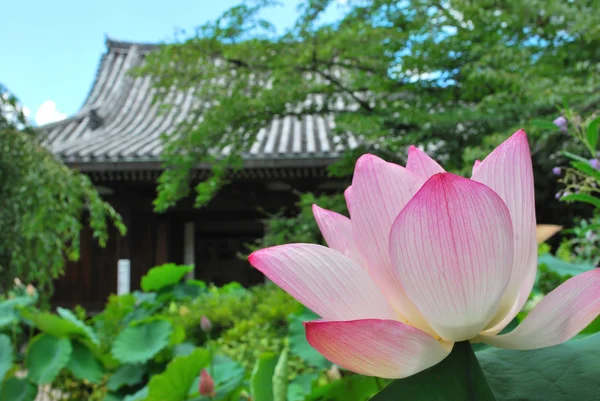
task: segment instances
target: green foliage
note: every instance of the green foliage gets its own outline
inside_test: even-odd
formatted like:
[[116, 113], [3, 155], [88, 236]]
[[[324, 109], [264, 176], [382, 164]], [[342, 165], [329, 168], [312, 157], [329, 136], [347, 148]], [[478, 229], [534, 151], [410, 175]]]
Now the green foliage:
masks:
[[13, 349], [10, 338], [4, 334], [0, 334], [0, 384], [7, 372], [11, 369], [13, 362], [14, 358]]
[[136, 385], [141, 382], [147, 370], [146, 366], [142, 364], [127, 364], [120, 367], [112, 374], [108, 380], [107, 385], [108, 390], [113, 391], [119, 390], [122, 386], [132, 386]]
[[289, 243], [319, 243], [324, 244], [320, 231], [313, 216], [312, 205], [316, 204], [323, 208], [347, 215], [347, 207], [344, 199], [343, 194], [327, 195], [323, 195], [317, 196], [311, 193], [304, 193], [299, 195], [299, 199], [294, 210], [296, 212], [290, 217], [284, 213], [280, 213], [272, 216], [267, 220], [264, 237], [259, 240], [254, 244], [249, 244], [248, 248], [252, 251], [267, 247]]
[[568, 278], [587, 271], [594, 269], [594, 265], [588, 264], [581, 264], [569, 263], [561, 260], [549, 254], [539, 256], [539, 263], [543, 269], [558, 274], [559, 276]]
[[[251, 371], [257, 358], [264, 352], [279, 353], [283, 347], [283, 341], [288, 331], [287, 316], [300, 310], [301, 305], [290, 296], [274, 285], [270, 284], [247, 289], [229, 286], [219, 288], [211, 287], [195, 299], [176, 308], [169, 312], [169, 316], [175, 326], [185, 327], [187, 338], [196, 338], [200, 341], [207, 341], [206, 334], [201, 331], [199, 323], [202, 316], [207, 316], [213, 325], [211, 346], [218, 348], [221, 353], [241, 363], [247, 371]], [[307, 366], [297, 358], [289, 358], [294, 373], [303, 371]]]
[[80, 329], [79, 333], [83, 333], [84, 337], [92, 342], [93, 344], [98, 345], [99, 341], [95, 333], [92, 328], [78, 318], [74, 313], [69, 310], [64, 308], [58, 307], [57, 310], [57, 314], [62, 318], [66, 320]]
[[171, 263], [151, 268], [146, 275], [143, 276], [141, 282], [141, 287], [145, 292], [156, 291], [176, 284], [181, 281], [182, 278], [193, 269], [193, 266], [182, 266]]
[[288, 356], [289, 352], [288, 348], [284, 348], [280, 355], [277, 363], [274, 370], [273, 381], [273, 401], [287, 401], [288, 368]]
[[148, 361], [169, 344], [169, 340], [173, 330], [172, 324], [165, 320], [157, 320], [146, 323], [143, 323], [127, 327], [118, 335], [112, 346], [112, 356], [123, 363], [142, 363]]
[[574, 226], [567, 230], [563, 232], [571, 237], [564, 239], [556, 253], [559, 258], [567, 261], [579, 263], [586, 263], [596, 265], [600, 264], [600, 212], [596, 211], [592, 217], [588, 219], [580, 219], [576, 220]]
[[0, 268], [0, 288], [7, 289], [16, 276], [26, 283], [34, 283], [46, 298], [50, 293], [53, 280], [63, 273], [65, 258], [76, 261], [79, 257], [80, 231], [84, 226], [82, 216], [87, 215], [86, 221], [101, 246], [105, 245], [111, 228], [108, 223], [113, 224], [122, 235], [126, 231], [120, 217], [110, 205], [103, 201], [88, 177], [65, 166], [40, 144], [42, 138], [28, 125], [16, 98], [0, 84]]
[[122, 400], [125, 401], [141, 401], [145, 400], [148, 395], [148, 387], [143, 387], [143, 388], [139, 390], [133, 394], [127, 396]]
[[[579, 144], [584, 146], [584, 149], [575, 152], [563, 151], [562, 154], [566, 157], [569, 162], [570, 167], [563, 168], [561, 177], [558, 181], [565, 186], [558, 194], [561, 200], [567, 202], [578, 202], [593, 206], [596, 210], [600, 208], [600, 191], [599, 187], [600, 181], [600, 171], [598, 171], [598, 155], [597, 151], [598, 137], [598, 128], [600, 124], [600, 110], [596, 107], [591, 109], [591, 114], [586, 118], [581, 117], [579, 113], [570, 108], [562, 111], [567, 117], [569, 122], [566, 130]], [[587, 159], [591, 156], [590, 160]]]
[[[193, 36], [161, 46], [136, 73], [154, 78], [157, 102], [173, 87], [183, 91], [193, 87], [200, 98], [211, 99], [211, 108], [200, 102], [191, 113], [195, 118], [181, 124], [176, 134], [165, 136], [165, 170], [159, 180], [159, 194], [155, 203], [157, 210], [164, 210], [189, 193], [190, 169], [200, 162], [214, 163], [213, 177], [196, 186], [197, 204], [205, 204], [222, 185], [229, 169], [241, 166], [241, 156], [252, 144], [259, 130], [276, 116], [318, 114], [335, 116], [335, 134], [346, 144], [350, 132], [363, 140], [360, 152], [347, 152], [343, 161], [330, 169], [336, 175], [347, 175], [357, 154], [372, 151], [396, 161], [410, 143], [431, 144], [436, 157], [453, 171], [470, 169], [472, 159], [466, 155], [478, 149], [486, 151], [493, 143], [487, 139], [493, 135], [504, 136], [534, 119], [551, 121], [564, 101], [576, 108], [585, 109], [598, 102], [599, 60], [596, 44], [600, 38], [600, 18], [594, 12], [596, 3], [537, 0], [526, 5], [516, 0], [482, 5], [467, 1], [454, 1], [451, 5], [434, 1], [400, 2], [389, 0], [351, 2], [334, 10], [337, 1], [301, 1], [295, 24], [284, 32], [275, 32], [269, 22], [259, 19], [265, 9], [274, 5], [273, 1], [244, 3], [227, 11], [219, 18], [198, 27]], [[561, 146], [565, 137], [555, 131], [550, 141], [546, 136], [539, 142], [544, 157]], [[543, 133], [532, 124], [530, 132], [534, 140]], [[227, 148], [228, 157], [216, 158], [214, 153]]]
[[104, 370], [101, 364], [86, 346], [78, 342], [72, 342], [72, 352], [71, 357], [66, 367], [69, 369], [75, 378], [97, 384], [101, 382], [104, 375]]
[[52, 388], [60, 391], [63, 393], [61, 401], [78, 401], [82, 400], [91, 401], [106, 401], [107, 394], [104, 380], [94, 383], [91, 382], [86, 379], [81, 379], [75, 376], [70, 369], [63, 369], [52, 384]]
[[35, 401], [38, 391], [36, 386], [24, 379], [19, 379], [13, 377], [0, 384], [0, 400], [21, 401]]
[[41, 331], [55, 337], [61, 337], [78, 336], [82, 338], [88, 339], [94, 342], [95, 336], [92, 330], [68, 311], [62, 313], [69, 318], [67, 318], [46, 312], [26, 310], [21, 312], [24, 318], [29, 320]]
[[320, 317], [306, 308], [301, 314], [291, 316], [289, 327], [289, 339], [290, 351], [294, 354], [302, 358], [308, 365], [322, 369], [328, 368], [331, 366], [331, 362], [326, 359], [313, 348], [311, 347], [306, 338], [303, 322], [321, 319]]
[[188, 356], [178, 357], [171, 361], [163, 373], [152, 377], [148, 385], [148, 395], [145, 401], [183, 401], [187, 399], [194, 382], [199, 375], [202, 369], [208, 365], [210, 361], [210, 355], [208, 351], [203, 349], [197, 349]]
[[39, 385], [52, 383], [63, 368], [67, 366], [71, 357], [72, 348], [71, 343], [68, 338], [59, 338], [46, 334], [41, 334], [32, 340], [27, 351], [27, 358], [26, 363], [29, 370], [28, 375], [28, 379]]
[[327, 385], [315, 388], [303, 401], [345, 401], [349, 400], [358, 401], [366, 401], [383, 389], [389, 381], [372, 377], [356, 375], [350, 375]]
[[469, 342], [459, 342], [454, 344], [452, 351], [444, 360], [430, 368], [407, 378], [394, 381], [382, 391], [372, 398], [373, 401], [388, 401], [397, 400], [399, 394], [411, 400], [469, 400], [494, 401], [496, 400]]
[[600, 333], [581, 340], [572, 340], [560, 345], [544, 349], [528, 351], [515, 351], [490, 348], [477, 354], [478, 358], [498, 401], [521, 400], [533, 400], [556, 401], [569, 399], [576, 400], [593, 400], [600, 391], [600, 383], [597, 379], [598, 363], [600, 359]]
[[253, 369], [250, 381], [250, 391], [254, 400], [273, 401], [273, 379], [279, 355], [271, 353], [265, 353], [257, 358], [254, 369]]
[[317, 377], [317, 375], [313, 373], [314, 374], [304, 374], [300, 375], [295, 379], [288, 384], [288, 391], [287, 395], [288, 401], [303, 401], [312, 391], [313, 387], [313, 383]]
[[118, 296], [113, 294], [109, 296], [108, 301], [104, 310], [92, 319], [93, 324], [98, 334], [99, 339], [101, 343], [100, 351], [104, 353], [110, 353], [110, 348], [114, 340], [120, 331], [128, 325], [129, 321], [128, 317], [136, 311], [136, 299], [134, 295], [128, 294]]

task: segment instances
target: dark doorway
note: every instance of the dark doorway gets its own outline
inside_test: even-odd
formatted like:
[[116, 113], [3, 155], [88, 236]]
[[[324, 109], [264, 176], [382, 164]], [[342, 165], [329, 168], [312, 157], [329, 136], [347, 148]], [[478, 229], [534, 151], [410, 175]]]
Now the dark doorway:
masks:
[[263, 228], [261, 223], [254, 220], [238, 221], [225, 221], [209, 224], [198, 224], [196, 228], [195, 257], [195, 278], [209, 283], [213, 283], [219, 286], [235, 281], [246, 287], [264, 282], [264, 276], [250, 265], [245, 259], [240, 259], [239, 254], [244, 254], [248, 252], [244, 244], [253, 242], [263, 236]]

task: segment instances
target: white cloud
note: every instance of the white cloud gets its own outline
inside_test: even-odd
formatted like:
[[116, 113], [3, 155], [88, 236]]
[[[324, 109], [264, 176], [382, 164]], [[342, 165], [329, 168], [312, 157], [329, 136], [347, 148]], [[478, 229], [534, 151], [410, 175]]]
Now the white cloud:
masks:
[[22, 108], [22, 112], [25, 117], [28, 118], [29, 118], [31, 114], [31, 110], [28, 107], [24, 106]]
[[47, 100], [39, 107], [35, 114], [35, 121], [37, 125], [42, 125], [54, 122], [59, 121], [66, 118], [66, 114], [62, 113], [57, 110], [55, 102], [50, 100]]

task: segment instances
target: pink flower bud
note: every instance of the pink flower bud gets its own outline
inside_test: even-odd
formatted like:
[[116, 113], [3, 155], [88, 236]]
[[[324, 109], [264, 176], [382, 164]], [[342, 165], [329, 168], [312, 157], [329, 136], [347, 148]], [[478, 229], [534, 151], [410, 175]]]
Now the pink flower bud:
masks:
[[205, 332], [210, 332], [212, 329], [212, 324], [210, 320], [205, 316], [202, 316], [200, 324], [201, 329]]
[[34, 286], [30, 284], [28, 284], [26, 288], [26, 293], [30, 296], [34, 296], [36, 291]]
[[203, 369], [200, 374], [199, 393], [204, 396], [215, 397], [215, 385], [213, 379], [206, 369]]

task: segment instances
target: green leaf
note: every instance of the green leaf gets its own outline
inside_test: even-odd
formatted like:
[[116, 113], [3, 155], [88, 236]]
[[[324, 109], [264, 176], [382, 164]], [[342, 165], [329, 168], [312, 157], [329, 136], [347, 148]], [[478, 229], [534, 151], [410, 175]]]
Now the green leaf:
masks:
[[590, 144], [591, 149], [595, 150], [597, 146], [598, 140], [600, 121], [600, 117], [596, 118], [590, 122], [587, 128], [587, 139], [589, 146]]
[[558, 127], [553, 122], [544, 120], [537, 119], [533, 119], [528, 122], [533, 126], [534, 126], [538, 128], [546, 129], [556, 131], [558, 130]]
[[57, 312], [59, 316], [80, 328], [87, 338], [95, 345], [99, 344], [98, 338], [92, 328], [84, 322], [80, 320], [69, 310], [61, 307], [57, 307]]
[[123, 400], [124, 401], [147, 401], [147, 397], [149, 392], [149, 390], [148, 386], [146, 386], [139, 390], [135, 393], [131, 395], [126, 396]]
[[597, 376], [600, 371], [600, 334], [594, 334], [584, 339], [578, 340], [572, 340], [557, 346], [537, 350], [525, 351], [517, 351], [492, 348], [478, 353], [478, 358], [498, 401], [529, 400], [534, 401], [597, 400], [600, 393], [600, 381]]
[[188, 355], [195, 350], [196, 346], [193, 343], [189, 342], [185, 342], [178, 344], [173, 347], [173, 356], [186, 356]]
[[186, 336], [185, 328], [181, 325], [176, 325], [171, 327], [173, 327], [172, 335], [171, 333], [169, 345], [173, 346], [181, 343], [185, 340]]
[[560, 198], [561, 201], [565, 201], [567, 202], [572, 201], [585, 203], [590, 204], [597, 208], [600, 208], [600, 199], [597, 198], [593, 196], [586, 194], [569, 194], [571, 195], [567, 195]]
[[193, 266], [189, 265], [182, 266], [170, 263], [151, 268], [146, 275], [143, 276], [141, 282], [141, 288], [146, 292], [155, 291], [170, 286], [174, 285], [181, 281], [187, 273], [193, 270]]
[[109, 378], [107, 384], [107, 388], [111, 391], [115, 391], [125, 386], [133, 386], [141, 382], [147, 370], [147, 366], [143, 364], [127, 364], [118, 368]]
[[15, 323], [19, 320], [17, 313], [11, 305], [7, 305], [3, 303], [0, 303], [0, 329], [11, 325]]
[[289, 344], [290, 352], [304, 360], [309, 365], [321, 369], [325, 369], [330, 367], [331, 363], [315, 350], [308, 342], [306, 338], [303, 322], [315, 320], [319, 319], [319, 316], [306, 308], [300, 315], [292, 315], [289, 320]]
[[550, 254], [543, 254], [538, 259], [538, 263], [542, 269], [546, 269], [559, 275], [564, 277], [567, 276], [574, 276], [587, 271], [594, 269], [594, 265], [590, 264], [576, 264], [563, 261]]
[[107, 393], [103, 400], [101, 401], [123, 401], [123, 396], [117, 395], [119, 394]]
[[74, 342], [72, 345], [72, 352], [71, 357], [67, 365], [67, 367], [75, 377], [81, 380], [88, 380], [89, 382], [97, 384], [101, 382], [104, 374], [104, 370], [102, 366], [94, 356], [88, 347], [78, 342]]
[[187, 282], [185, 283], [180, 283], [176, 285], [173, 289], [173, 295], [177, 300], [192, 299], [197, 297], [201, 294], [205, 292], [205, 289], [197, 285], [192, 285]]
[[574, 161], [570, 164], [578, 170], [593, 178], [597, 181], [600, 181], [600, 171], [599, 171], [595, 169], [590, 165], [588, 161]]
[[281, 353], [278, 361], [275, 367], [273, 378], [273, 401], [287, 401], [287, 392], [288, 370], [288, 357], [289, 351], [286, 347]]
[[209, 364], [210, 360], [210, 354], [207, 350], [198, 348], [194, 352], [187, 356], [174, 358], [169, 364], [163, 373], [153, 376], [148, 385], [149, 390], [146, 401], [183, 401], [187, 399], [191, 388], [203, 368]]
[[5, 401], [33, 401], [36, 399], [38, 391], [36, 386], [25, 379], [21, 379], [13, 377], [0, 384], [0, 400]]
[[417, 374], [404, 379], [399, 379], [394, 381], [382, 391], [372, 398], [372, 401], [396, 401], [400, 398], [413, 401], [428, 400], [447, 401], [464, 400], [493, 401], [495, 398], [483, 372], [480, 367], [471, 346], [468, 342], [455, 343], [452, 351], [449, 356], [436, 365]]
[[39, 385], [48, 384], [52, 382], [63, 368], [67, 365], [70, 359], [72, 350], [71, 341], [67, 338], [60, 338], [45, 334], [40, 334], [33, 339], [28, 348], [26, 359], [26, 365], [29, 370], [28, 379]]
[[133, 363], [146, 362], [168, 345], [172, 331], [172, 326], [169, 321], [163, 320], [158, 320], [133, 326], [129, 326], [119, 333], [113, 344], [111, 353], [115, 358], [123, 363]]
[[600, 332], [600, 316], [599, 316], [583, 330], [580, 333], [580, 335], [584, 334], [591, 334], [595, 333]]
[[30, 305], [34, 300], [30, 297], [15, 297], [0, 302], [0, 329], [18, 322], [19, 318], [17, 311], [17, 307], [18, 308]]
[[[304, 401], [346, 401], [350, 400], [355, 401], [364, 401], [368, 400], [385, 386], [389, 381], [382, 379], [358, 375], [351, 375], [324, 386], [316, 387]], [[396, 397], [393, 401], [406, 400], [414, 401], [412, 399]]]
[[[71, 319], [45, 312], [41, 312], [21, 311], [22, 316], [26, 319], [30, 320], [40, 331], [55, 337], [63, 337], [80, 336], [88, 339], [97, 345], [98, 340], [90, 327], [73, 316]], [[68, 316], [69, 314], [63, 312], [64, 316]]]
[[206, 282], [205, 282], [201, 280], [191, 279], [186, 281], [186, 284], [201, 288], [202, 289], [207, 289], [207, 287]]
[[259, 356], [254, 366], [250, 381], [250, 389], [253, 399], [268, 401], [273, 401], [273, 378], [278, 359], [278, 355], [271, 353], [266, 353]]
[[0, 384], [6, 374], [12, 367], [13, 362], [14, 358], [13, 351], [13, 347], [11, 343], [11, 339], [7, 336], [3, 334], [0, 334]]
[[589, 163], [588, 160], [580, 156], [567, 151], [561, 151], [560, 154], [570, 159], [575, 161], [579, 161], [585, 163]]
[[309, 374], [302, 374], [298, 376], [292, 381], [289, 383], [287, 395], [287, 401], [304, 401], [306, 397], [310, 394], [312, 390], [313, 382], [318, 378], [318, 374], [314, 373]]
[[135, 298], [137, 304], [140, 305], [145, 303], [149, 304], [153, 304], [157, 299], [157, 293], [153, 292], [148, 292], [134, 291], [132, 294]]

